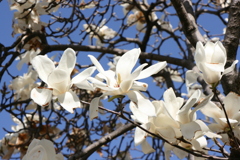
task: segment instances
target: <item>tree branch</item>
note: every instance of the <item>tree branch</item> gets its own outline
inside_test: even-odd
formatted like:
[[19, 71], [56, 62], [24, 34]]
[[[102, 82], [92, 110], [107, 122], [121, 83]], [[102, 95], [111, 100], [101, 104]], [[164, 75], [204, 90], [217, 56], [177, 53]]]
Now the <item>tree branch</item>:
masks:
[[[240, 33], [240, 20], [239, 22], [240, 16], [240, 0], [232, 0], [231, 7], [230, 5], [229, 19], [224, 40], [224, 45], [226, 49], [227, 55], [227, 62], [225, 66], [225, 68], [230, 67], [233, 62], [236, 58], [238, 46], [239, 45]], [[222, 84], [224, 91], [225, 94], [227, 94], [231, 91], [236, 92], [234, 93], [240, 94], [240, 78], [237, 74], [236, 71], [235, 71], [223, 76], [222, 80]]]
[[135, 128], [135, 124], [130, 123], [128, 124], [123, 126], [114, 131], [107, 135], [103, 137], [94, 143], [90, 145], [86, 148], [80, 153], [76, 153], [76, 154], [69, 158], [69, 160], [86, 159], [94, 152], [103, 145], [106, 144], [114, 139], [119, 136], [120, 136], [126, 132], [134, 128]]

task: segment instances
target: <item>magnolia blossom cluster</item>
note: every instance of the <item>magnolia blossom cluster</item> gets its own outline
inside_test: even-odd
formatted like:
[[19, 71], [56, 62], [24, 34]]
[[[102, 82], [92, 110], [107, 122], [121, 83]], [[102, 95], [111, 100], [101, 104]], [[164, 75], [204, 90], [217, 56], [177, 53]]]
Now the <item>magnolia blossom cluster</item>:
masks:
[[[200, 151], [204, 152], [203, 148], [207, 146], [207, 141], [205, 137], [206, 136], [210, 138], [220, 138], [222, 137], [212, 132], [206, 124], [202, 121], [197, 119], [196, 112], [207, 104], [213, 96], [209, 96], [204, 100], [192, 109], [193, 105], [198, 102], [201, 94], [201, 90], [196, 90], [186, 103], [183, 106], [184, 99], [180, 97], [176, 97], [174, 92], [171, 87], [163, 93], [164, 101], [153, 101], [152, 103], [155, 109], [156, 116], [149, 116], [144, 112], [140, 110], [139, 106], [134, 103], [130, 102], [130, 108], [133, 114], [132, 117], [135, 121], [141, 123], [141, 127], [164, 138], [167, 142], [181, 146], [184, 148], [189, 148]], [[134, 139], [135, 145], [141, 145], [144, 153], [149, 153], [155, 150], [147, 143], [146, 138], [149, 134], [143, 130], [137, 127], [135, 133]], [[165, 155], [166, 159], [169, 159], [170, 153], [172, 151], [181, 159], [187, 156], [187, 153], [176, 148], [172, 147], [168, 144], [166, 142], [164, 146], [165, 150]]]
[[47, 24], [41, 21], [40, 19], [40, 15], [44, 15], [57, 11], [60, 5], [59, 5], [57, 1], [53, 0], [22, 0], [14, 1], [16, 0], [11, 0], [10, 3], [11, 4], [10, 9], [12, 10], [16, 10], [18, 11], [14, 13], [13, 30], [14, 28], [13, 35], [16, 34], [21, 33], [19, 34], [25, 33], [27, 29], [29, 29], [33, 31], [41, 31]]
[[104, 42], [103, 44], [102, 41], [107, 40], [114, 38], [117, 34], [117, 32], [105, 25], [106, 21], [106, 19], [105, 19], [99, 24], [101, 25], [97, 26], [93, 24], [84, 24], [83, 26], [87, 33], [89, 33], [91, 38], [96, 38], [96, 45], [99, 46], [104, 46]]

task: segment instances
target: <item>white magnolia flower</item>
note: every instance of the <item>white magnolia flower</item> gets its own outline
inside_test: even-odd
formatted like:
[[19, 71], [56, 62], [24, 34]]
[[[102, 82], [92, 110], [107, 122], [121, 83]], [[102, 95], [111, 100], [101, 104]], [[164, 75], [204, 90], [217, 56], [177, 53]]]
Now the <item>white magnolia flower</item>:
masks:
[[[227, 123], [227, 121], [226, 117], [222, 108], [220, 108], [213, 103], [214, 102], [209, 102], [206, 106], [200, 109], [203, 114], [209, 117], [213, 118], [216, 123], [213, 123], [209, 124], [209, 128], [214, 132], [218, 133], [221, 132], [223, 142], [229, 142], [228, 139], [227, 132], [231, 130], [230, 129]], [[240, 126], [239, 128], [240, 120], [240, 106], [237, 104], [240, 104], [240, 96], [232, 92], [230, 92], [225, 98], [223, 101], [229, 120], [230, 123], [234, 133], [234, 135], [240, 139]]]
[[85, 70], [81, 73], [76, 76], [71, 80], [70, 76], [75, 66], [76, 60], [76, 54], [74, 50], [67, 48], [64, 52], [60, 60], [59, 64], [56, 68], [52, 60], [45, 56], [36, 56], [31, 62], [35, 70], [38, 72], [40, 79], [48, 85], [48, 88], [41, 87], [35, 88], [31, 91], [31, 98], [38, 104], [42, 106], [47, 106], [51, 99], [52, 99], [52, 95], [56, 96], [58, 101], [61, 105], [65, 109], [73, 114], [73, 108], [77, 108], [81, 106], [79, 99], [76, 94], [70, 89], [73, 84], [82, 89], [94, 90], [93, 86], [89, 83], [86, 78], [90, 76], [94, 71], [96, 67], [91, 67]]
[[204, 80], [209, 84], [214, 85], [216, 85], [224, 74], [226, 74], [232, 71], [235, 67], [235, 65], [238, 61], [239, 60], [235, 60], [231, 66], [230, 68], [224, 69], [224, 65], [225, 67], [227, 57], [226, 56], [226, 51], [224, 47], [220, 41], [213, 43], [208, 41], [204, 47], [202, 43], [200, 41], [197, 43], [195, 57], [196, 64], [199, 70], [202, 72]]
[[64, 158], [62, 154], [61, 153], [57, 154], [56, 153], [53, 143], [51, 141], [44, 139], [40, 140], [36, 139], [33, 139], [33, 140], [29, 146], [26, 154], [23, 158], [22, 160], [64, 160]]
[[106, 19], [105, 19], [100, 23], [99, 27], [95, 25], [92, 24], [88, 25], [89, 24], [84, 24], [83, 26], [86, 31], [86, 32], [90, 33], [90, 37], [92, 38], [96, 38], [97, 39], [96, 44], [97, 46], [101, 46], [105, 45], [101, 42], [101, 39], [106, 40], [108, 40], [114, 38], [116, 36], [117, 32], [105, 25], [104, 24], [106, 23]]
[[128, 95], [129, 98], [138, 105], [139, 108], [150, 116], [155, 116], [155, 111], [154, 107], [148, 99], [141, 93], [138, 91], [146, 91], [148, 86], [146, 83], [138, 82], [137, 80], [146, 78], [158, 72], [168, 64], [165, 62], [160, 62], [149, 67], [143, 70], [147, 63], [143, 64], [137, 68], [132, 73], [132, 70], [136, 63], [141, 52], [140, 49], [134, 49], [125, 53], [118, 61], [115, 72], [111, 70], [105, 71], [100, 64], [96, 58], [90, 55], [89, 56], [92, 62], [97, 68], [99, 72], [98, 77], [100, 77], [107, 82], [105, 83], [95, 78], [91, 77], [87, 79], [92, 82], [95, 87], [99, 88], [104, 91], [103, 96], [99, 97], [93, 99], [90, 106], [90, 118], [92, 119], [98, 116], [98, 107], [100, 98], [107, 95], [113, 95], [111, 96], [122, 95]]

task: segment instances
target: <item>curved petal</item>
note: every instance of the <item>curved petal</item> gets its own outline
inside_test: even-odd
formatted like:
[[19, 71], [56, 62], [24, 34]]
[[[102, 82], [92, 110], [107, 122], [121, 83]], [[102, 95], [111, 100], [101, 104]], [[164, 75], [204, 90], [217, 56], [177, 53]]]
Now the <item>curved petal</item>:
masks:
[[226, 74], [234, 70], [235, 66], [238, 62], [238, 60], [235, 60], [232, 64], [231, 66], [224, 70], [223, 74], [222, 75]]
[[[189, 115], [189, 120], [191, 121], [195, 120], [194, 117], [195, 112], [199, 110], [201, 108], [208, 104], [209, 101], [210, 103], [211, 98], [212, 100], [213, 94], [208, 95], [203, 101], [202, 101], [192, 110], [191, 111]], [[201, 92], [200, 93], [201, 95]]]
[[152, 65], [149, 67], [143, 70], [140, 74], [136, 79], [137, 80], [146, 78], [151, 76], [152, 75], [157, 73], [165, 67], [167, 66], [167, 65], [166, 61], [162, 62], [159, 62], [153, 65]]
[[74, 68], [76, 63], [76, 54], [74, 50], [70, 48], [67, 48], [64, 52], [60, 60], [57, 68], [64, 70], [70, 75]]
[[[137, 146], [141, 144], [146, 138], [147, 134], [145, 131], [138, 127], [136, 127], [134, 137], [134, 142], [135, 146]], [[145, 123], [147, 124], [143, 124], [140, 126], [147, 130], [150, 128], [150, 123]]]
[[81, 83], [81, 81], [85, 81], [84, 80], [92, 75], [96, 69], [96, 67], [90, 67], [86, 69], [77, 75], [72, 79], [72, 81], [74, 84]]
[[146, 91], [148, 87], [148, 84], [146, 83], [141, 82], [137, 81], [134, 81], [131, 88], [133, 90]]
[[186, 73], [186, 86], [188, 87], [197, 82], [197, 77], [198, 79], [199, 74], [192, 70], [188, 70]]
[[212, 59], [214, 55], [215, 48], [215, 44], [213, 42], [209, 41], [205, 44], [204, 48], [205, 58], [205, 59], [207, 62], [211, 62]]
[[136, 103], [134, 103], [131, 101], [129, 106], [131, 111], [132, 111], [133, 114], [137, 122], [141, 123], [141, 124], [149, 122], [148, 121], [148, 116], [144, 113], [140, 111], [139, 110], [135, 104]]
[[102, 66], [94, 56], [90, 55], [88, 55], [88, 56], [92, 62], [96, 67], [99, 72], [103, 75], [105, 76], [105, 72]]
[[94, 90], [94, 89], [93, 85], [88, 82], [87, 78], [91, 76], [95, 70], [97, 68], [95, 67], [89, 67], [89, 68], [84, 70], [84, 71], [80, 73], [72, 79], [72, 83], [76, 85], [78, 88], [83, 89], [90, 90]]
[[30, 94], [31, 100], [32, 98], [34, 102], [41, 106], [47, 106], [52, 98], [52, 91], [53, 93], [52, 89], [47, 88], [43, 88], [40, 87], [32, 89], [31, 93]]
[[53, 94], [56, 95], [62, 94], [68, 91], [72, 84], [71, 85], [70, 75], [64, 70], [57, 68], [53, 70], [49, 75], [47, 81], [48, 87], [53, 88]]
[[182, 124], [181, 127], [181, 131], [183, 135], [186, 139], [191, 140], [195, 137], [196, 132], [199, 132], [198, 135], [199, 138], [201, 134], [201, 136], [205, 135], [203, 134], [209, 131], [209, 129], [206, 125], [205, 123], [200, 120], [197, 120], [186, 124]]
[[212, 57], [211, 62], [214, 63], [221, 63], [225, 64], [226, 62], [226, 58], [227, 60], [226, 56], [226, 52], [225, 48], [220, 41], [218, 41], [215, 43], [214, 52], [215, 56]]
[[143, 141], [142, 141], [141, 145], [143, 153], [145, 154], [149, 154], [150, 153], [155, 152], [155, 151], [149, 144], [146, 140], [146, 139]]
[[71, 113], [73, 113], [73, 108], [81, 108], [81, 105], [79, 99], [76, 94], [72, 91], [71, 90], [67, 92], [66, 92], [63, 94], [61, 94], [57, 96], [58, 98], [58, 100], [62, 107]]
[[123, 83], [120, 83], [120, 89], [122, 93], [123, 94], [127, 93], [131, 88], [134, 80], [130, 79], [131, 80], [125, 80], [121, 82]]
[[[118, 78], [116, 78], [121, 80], [120, 81], [120, 82], [125, 79], [129, 79], [129, 78], [131, 74], [131, 72], [136, 63], [141, 52], [139, 48], [135, 48], [137, 49], [133, 49], [129, 51], [122, 55], [118, 62], [116, 66], [116, 74]], [[119, 74], [121, 77], [119, 78]]]
[[222, 112], [220, 108], [216, 106], [213, 102], [210, 101], [206, 104], [208, 105], [206, 105], [199, 110], [204, 114], [204, 115], [212, 118], [218, 123], [219, 123], [219, 118], [221, 118], [222, 114]]
[[149, 99], [146, 98], [143, 94], [138, 91], [129, 91], [127, 94], [130, 100], [137, 104], [138, 107], [140, 111], [144, 113], [149, 116], [156, 116], [155, 108], [152, 103], [151, 103]]
[[37, 56], [31, 60], [31, 63], [33, 67], [37, 72], [41, 80], [45, 82], [46, 83], [47, 83], [47, 79], [49, 74], [55, 69], [54, 63], [49, 58], [45, 56], [40, 55], [38, 56]]
[[186, 123], [192, 121], [192, 118], [190, 119], [189, 115], [191, 111], [191, 109], [193, 106], [198, 100], [201, 94], [201, 91], [200, 90], [196, 90], [193, 94], [188, 100], [184, 106], [179, 110], [177, 114], [179, 115], [180, 122], [182, 123]]
[[89, 114], [90, 120], [94, 120], [93, 119], [98, 117], [98, 109], [100, 98], [101, 97], [97, 97], [93, 99], [90, 104], [89, 110]]
[[196, 63], [198, 67], [198, 64], [204, 61], [205, 61], [205, 54], [203, 45], [201, 41], [198, 41], [196, 45], [196, 52], [194, 58], [196, 62]]
[[44, 139], [40, 140], [38, 143], [38, 145], [41, 145], [46, 151], [46, 152], [48, 159], [55, 159], [56, 152], [55, 154], [56, 151], [55, 151], [53, 143], [51, 141]]
[[23, 158], [23, 160], [28, 160], [32, 159], [37, 160], [48, 160], [46, 149], [42, 146], [40, 145], [38, 145], [36, 146], [29, 151], [27, 153]]
[[131, 79], [136, 79], [136, 77], [138, 77], [140, 73], [141, 73], [143, 68], [149, 64], [145, 63], [143, 64], [138, 67], [132, 72], [130, 80]]
[[194, 149], [201, 151], [202, 149], [203, 148], [207, 146], [207, 141], [205, 137], [203, 136], [200, 137], [192, 140], [191, 143], [193, 145]]

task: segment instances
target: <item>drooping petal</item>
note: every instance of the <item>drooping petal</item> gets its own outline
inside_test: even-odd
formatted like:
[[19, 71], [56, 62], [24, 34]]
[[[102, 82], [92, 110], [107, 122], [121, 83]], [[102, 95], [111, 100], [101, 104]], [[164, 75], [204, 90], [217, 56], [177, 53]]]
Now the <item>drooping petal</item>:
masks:
[[31, 63], [33, 67], [37, 72], [41, 80], [45, 82], [46, 83], [47, 83], [47, 79], [49, 75], [54, 69], [55, 67], [53, 62], [49, 58], [45, 56], [39, 55], [32, 59]]
[[155, 108], [152, 103], [151, 103], [149, 99], [146, 98], [143, 94], [138, 91], [129, 91], [127, 94], [130, 100], [136, 103], [138, 107], [141, 112], [146, 113], [146, 115], [151, 116], [156, 116]]
[[89, 110], [89, 114], [90, 120], [94, 120], [93, 119], [98, 117], [98, 109], [100, 98], [101, 97], [97, 97], [93, 99], [90, 104]]
[[74, 50], [70, 48], [67, 48], [64, 52], [59, 62], [58, 68], [67, 71], [65, 72], [69, 74], [67, 75], [70, 75], [74, 68], [76, 63], [76, 54]]
[[[130, 77], [131, 73], [132, 70], [136, 63], [141, 52], [139, 48], [135, 48], [137, 49], [133, 49], [129, 51], [122, 55], [118, 62], [116, 66], [116, 74], [118, 78], [116, 79], [120, 79], [120, 82], [125, 79], [128, 79]], [[119, 77], [120, 76], [122, 77]]]
[[208, 105], [206, 105], [199, 110], [205, 115], [214, 119], [217, 123], [219, 122], [219, 118], [221, 118], [222, 112], [220, 108], [216, 106], [213, 102], [210, 101], [206, 104]]
[[40, 87], [32, 89], [30, 96], [32, 100], [33, 99], [34, 102], [41, 106], [47, 106], [52, 98], [52, 91], [53, 93], [52, 89], [47, 88], [42, 88]]
[[149, 144], [146, 139], [143, 141], [142, 141], [141, 145], [143, 153], [145, 154], [149, 154], [150, 153], [155, 152], [155, 151]]
[[[145, 131], [138, 127], [136, 127], [134, 137], [134, 142], [135, 146], [137, 146], [141, 144], [146, 138], [147, 134]], [[150, 128], [150, 123], [145, 123], [147, 124], [143, 124], [140, 126], [147, 130]]]
[[149, 77], [154, 74], [158, 73], [160, 71], [165, 67], [167, 66], [167, 65], [166, 61], [162, 62], [159, 62], [153, 65], [152, 65], [149, 67], [143, 70], [140, 74], [136, 79], [136, 80], [143, 79]]
[[81, 105], [79, 99], [76, 94], [72, 91], [71, 90], [69, 91], [59, 95], [57, 95], [59, 103], [60, 103], [62, 107], [71, 113], [73, 113], [73, 108], [81, 108]]

